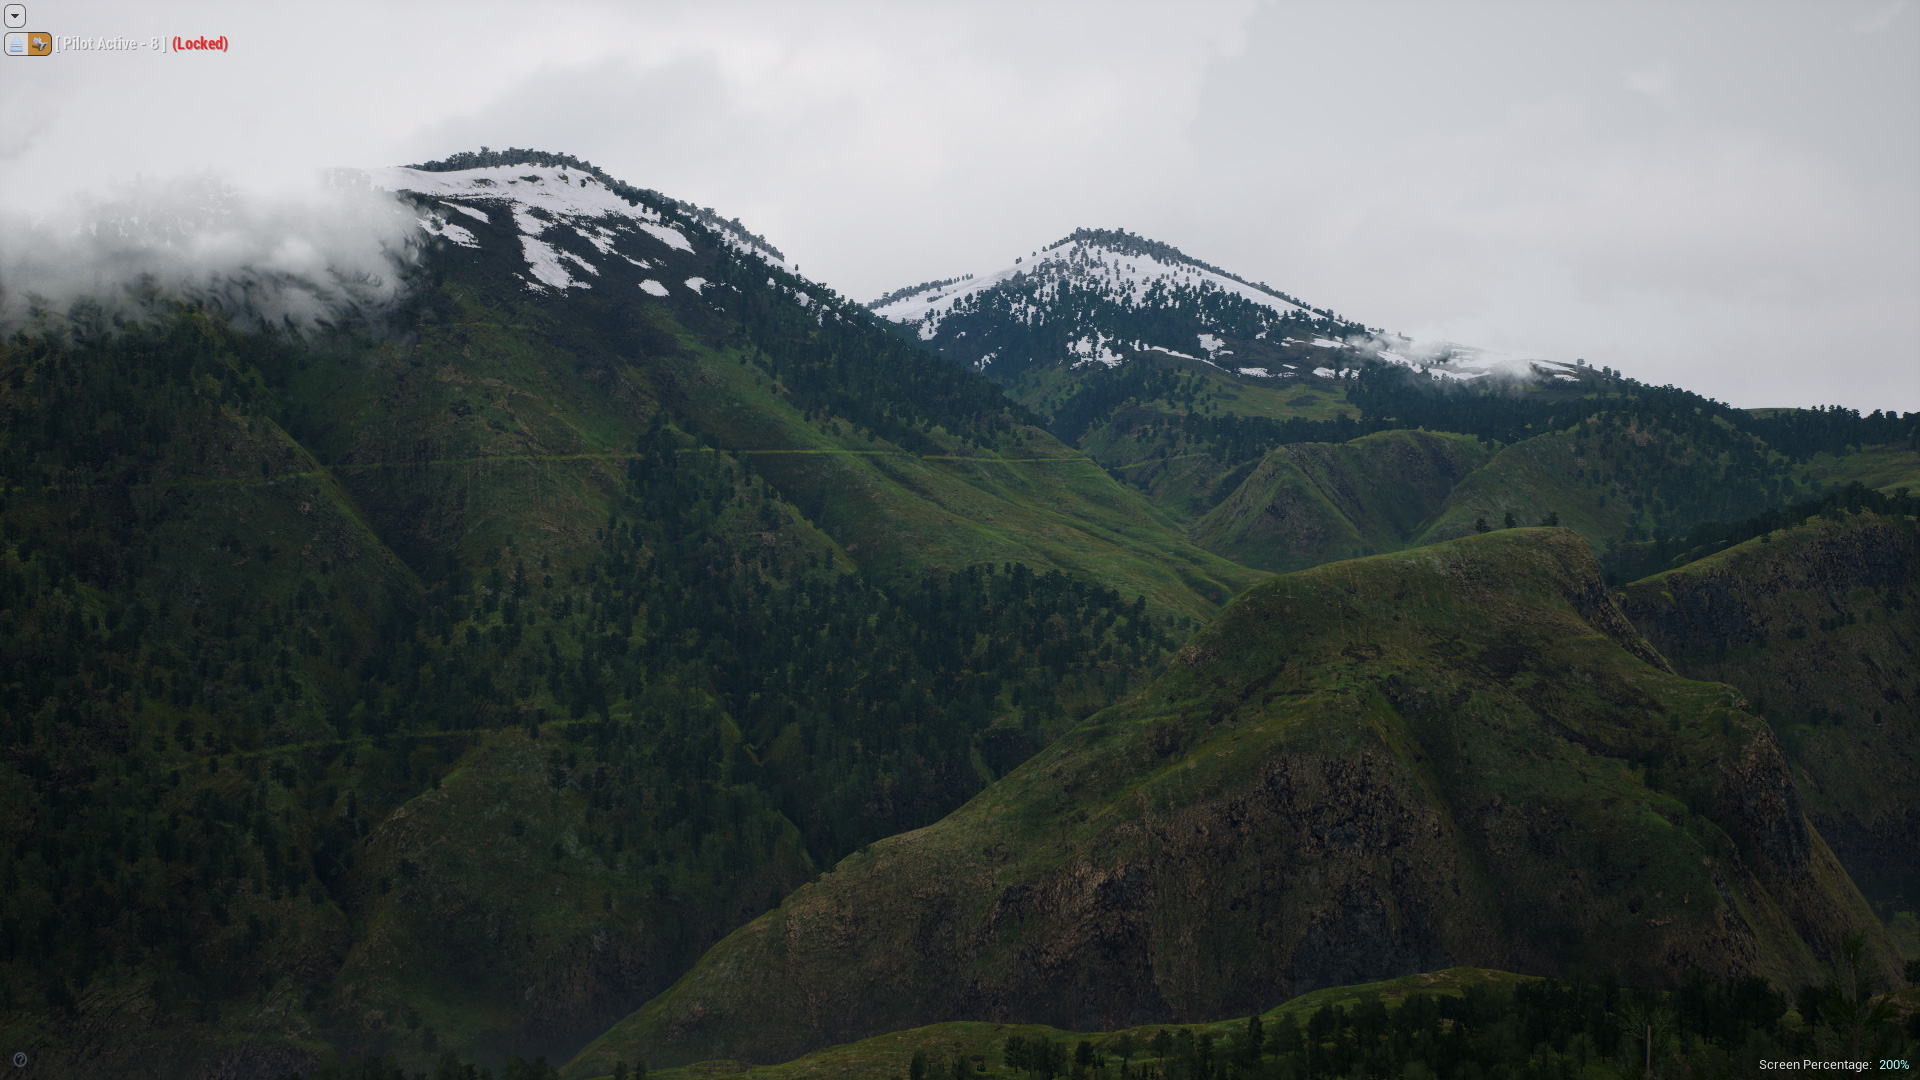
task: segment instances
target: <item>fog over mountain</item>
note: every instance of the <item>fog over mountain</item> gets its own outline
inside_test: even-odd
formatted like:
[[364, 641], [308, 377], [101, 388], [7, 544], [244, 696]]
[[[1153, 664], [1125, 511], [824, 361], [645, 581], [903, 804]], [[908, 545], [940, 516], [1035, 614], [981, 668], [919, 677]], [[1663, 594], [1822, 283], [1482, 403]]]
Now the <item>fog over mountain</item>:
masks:
[[412, 211], [364, 182], [311, 182], [276, 190], [239, 191], [210, 173], [116, 184], [104, 193], [84, 192], [47, 212], [0, 214], [0, 318], [12, 324], [68, 314], [81, 299], [113, 314], [133, 314], [152, 296], [182, 297], [214, 304], [239, 321], [307, 329], [351, 315], [378, 312], [403, 293], [407, 269], [417, 261], [420, 238]]
[[1920, 216], [1913, 194], [1920, 185], [1920, 19], [1907, 3], [1757, 5], [1253, 4], [980, 6], [970, 9], [749, 5], [556, 6], [525, 27], [507, 5], [334, 6], [326, 14], [238, 5], [70, 3], [59, 10], [59, 34], [171, 35], [196, 26], [231, 39], [226, 54], [72, 53], [0, 70], [9, 102], [0, 177], [14, 211], [44, 212], [79, 189], [104, 194], [113, 180], [213, 171], [236, 186], [276, 192], [324, 167], [399, 165], [481, 145], [560, 147], [632, 181], [739, 217], [783, 248], [808, 275], [855, 297], [998, 266], [1082, 225], [1118, 225], [1411, 335], [1613, 366], [1647, 382], [1678, 382], [1742, 405], [1920, 406]]

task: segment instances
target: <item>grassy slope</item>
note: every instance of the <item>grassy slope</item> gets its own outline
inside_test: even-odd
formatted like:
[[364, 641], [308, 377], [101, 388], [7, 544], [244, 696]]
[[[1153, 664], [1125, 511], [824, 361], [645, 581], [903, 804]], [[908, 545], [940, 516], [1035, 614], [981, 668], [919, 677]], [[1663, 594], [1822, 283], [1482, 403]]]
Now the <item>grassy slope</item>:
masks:
[[1305, 444], [1282, 447], [1269, 454], [1239, 488], [1193, 527], [1192, 534], [1201, 546], [1249, 565], [1281, 572], [1338, 560], [1402, 548], [1432, 513], [1437, 510], [1460, 479], [1486, 462], [1491, 453], [1473, 437], [1415, 431], [1379, 432], [1344, 444]]
[[1834, 486], [1856, 482], [1889, 494], [1902, 487], [1920, 491], [1920, 451], [1904, 444], [1864, 447], [1851, 454], [1841, 455], [1819, 454], [1802, 470], [1813, 478]]
[[1670, 675], [1605, 597], [1592, 556], [1572, 532], [1521, 530], [1288, 574], [1252, 589], [1189, 645], [1170, 672], [1144, 692], [1091, 719], [937, 825], [880, 842], [723, 941], [669, 991], [599, 1038], [568, 1067], [574, 1077], [603, 1072], [615, 1058], [673, 1064], [720, 1056], [770, 1062], [867, 1035], [946, 1019], [1017, 1020], [1084, 1029], [1238, 1015], [1313, 989], [1462, 963], [1541, 972], [1575, 961], [1656, 982], [1696, 965], [1715, 975], [1751, 971], [1797, 986], [1844, 927], [1878, 924], [1825, 845], [1798, 815], [1785, 765], [1765, 724], [1740, 709], [1731, 690]]
[[1522, 525], [1538, 524], [1548, 513], [1558, 513], [1561, 526], [1573, 529], [1598, 550], [1607, 540], [1618, 538], [1634, 517], [1628, 500], [1574, 480], [1575, 471], [1585, 463], [1575, 455], [1575, 440], [1571, 434], [1557, 431], [1502, 448], [1486, 465], [1460, 482], [1430, 522], [1419, 533], [1417, 542], [1433, 542], [1471, 534], [1478, 518], [1497, 528], [1509, 512]]
[[884, 576], [1013, 560], [1087, 577], [1186, 616], [1203, 619], [1261, 575], [1188, 543], [1175, 524], [1138, 493], [1114, 481], [1090, 460], [1037, 428], [1022, 426], [990, 448], [974, 448], [933, 431], [945, 453], [911, 454], [882, 440], [868, 440], [836, 422], [812, 425], [752, 368], [729, 354], [695, 350], [672, 365], [670, 377], [707, 432], [750, 461], [862, 566]]
[[[1564, 431], [1549, 433], [1502, 448], [1485, 466], [1461, 482], [1420, 535], [1421, 543], [1469, 534], [1480, 517], [1497, 529], [1508, 512], [1523, 526], [1537, 523], [1550, 513], [1558, 513], [1561, 525], [1575, 529], [1597, 550], [1620, 538], [1636, 520], [1650, 534], [1654, 518], [1635, 508], [1636, 497], [1650, 496], [1659, 473], [1671, 469], [1676, 475], [1702, 466], [1697, 452], [1685, 448], [1647, 458], [1647, 450], [1659, 451], [1666, 437], [1635, 432], [1608, 450], [1589, 434], [1595, 427], [1590, 423]], [[1902, 447], [1869, 447], [1849, 455], [1822, 454], [1803, 466], [1775, 459], [1779, 503], [1790, 502], [1854, 480], [1890, 493], [1898, 487], [1920, 488], [1920, 456]], [[1668, 521], [1682, 530], [1709, 516], [1685, 505], [1668, 506]]]
[[[1338, 384], [1319, 379], [1266, 381], [1234, 375], [1204, 363], [1150, 351], [1134, 354], [1129, 363], [1164, 365], [1200, 381], [1192, 402], [1161, 399], [1127, 404], [1087, 430], [1077, 446], [1102, 467], [1124, 478], [1129, 487], [1144, 492], [1156, 507], [1183, 525], [1193, 523], [1214, 506], [1217, 485], [1238, 463], [1218, 461], [1175, 435], [1156, 430], [1167, 422], [1177, 424], [1190, 410], [1275, 419], [1331, 420], [1343, 415], [1357, 417]], [[1065, 365], [1032, 369], [1007, 390], [1018, 400], [1044, 416], [1085, 376]]]
[[[878, 1080], [907, 1075], [914, 1052], [925, 1052], [934, 1062], [957, 1055], [979, 1058], [988, 1073], [1006, 1070], [1003, 1054], [1009, 1036], [1076, 1044], [1084, 1039], [1112, 1056], [1112, 1040], [1131, 1032], [1138, 1047], [1130, 1064], [1156, 1063], [1146, 1045], [1159, 1030], [1190, 1030], [1197, 1036], [1206, 1032], [1221, 1040], [1245, 1028], [1245, 1017], [1236, 1020], [1182, 1025], [1137, 1025], [1109, 1031], [1077, 1032], [1039, 1025], [959, 1021], [939, 1023], [830, 1047], [778, 1065], [758, 1066], [723, 1060], [648, 1071], [649, 1078], [678, 1080], [737, 1075], [763, 1080]], [[1324, 1006], [1351, 1008], [1365, 997], [1374, 995], [1390, 1006], [1417, 992], [1460, 997], [1470, 986], [1488, 984], [1505, 986], [1531, 981], [1531, 977], [1477, 968], [1454, 968], [1371, 983], [1320, 990], [1299, 996], [1262, 1014], [1263, 1024], [1291, 1015], [1300, 1024]]]
[[1769, 719], [1795, 760], [1810, 816], [1865, 892], [1881, 900], [1904, 891], [1908, 905], [1920, 898], [1920, 692], [1920, 540], [1913, 522], [1863, 513], [1840, 520], [1820, 519], [1758, 539], [1625, 587], [1625, 608], [1645, 634], [1688, 675], [1733, 684]]
[[[699, 428], [713, 444], [742, 455], [833, 540], [817, 553], [889, 577], [1009, 560], [1086, 576], [1165, 610], [1202, 620], [1260, 575], [1187, 543], [1179, 528], [1141, 497], [1041, 430], [1023, 427], [985, 450], [933, 430], [930, 454], [856, 436], [843, 421], [804, 418], [792, 399], [734, 350], [731, 325], [688, 291], [654, 302], [612, 280], [556, 303], [531, 298], [511, 275], [517, 245], [505, 260], [490, 247], [476, 254], [425, 304], [417, 344], [387, 346], [366, 360], [350, 357], [305, 372], [295, 391], [313, 421], [301, 434], [328, 460], [404, 557], [448, 547], [482, 550], [531, 536], [553, 550], [588, 543], [626, 452], [662, 405]], [[650, 252], [672, 276], [713, 273], [698, 254]]]

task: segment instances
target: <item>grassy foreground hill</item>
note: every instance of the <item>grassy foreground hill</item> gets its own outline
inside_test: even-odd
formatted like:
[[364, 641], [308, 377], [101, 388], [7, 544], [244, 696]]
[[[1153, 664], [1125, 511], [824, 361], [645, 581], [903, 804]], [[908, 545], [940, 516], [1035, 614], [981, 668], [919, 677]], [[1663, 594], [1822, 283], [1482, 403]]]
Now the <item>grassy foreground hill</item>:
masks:
[[1840, 510], [1756, 538], [1624, 588], [1624, 609], [1645, 635], [1688, 676], [1733, 684], [1769, 720], [1795, 764], [1807, 813], [1867, 896], [1905, 910], [1920, 910], [1920, 532], [1911, 516]]
[[[1006, 1057], [1009, 1040], [1046, 1041], [1072, 1048], [1085, 1041], [1115, 1073], [1124, 1046], [1133, 1067], [1178, 1062], [1177, 1049], [1164, 1063], [1152, 1050], [1154, 1036], [1166, 1030], [1174, 1047], [1191, 1053], [1200, 1042], [1209, 1045], [1220, 1059], [1230, 1059], [1243, 1044], [1247, 1029], [1245, 1018], [1207, 1023], [1134, 1025], [1116, 1030], [1079, 1032], [1034, 1024], [952, 1021], [887, 1034], [820, 1050], [789, 1062], [753, 1067], [734, 1061], [708, 1061], [680, 1067], [649, 1070], [648, 1077], [671, 1080], [737, 1075], [763, 1080], [881, 1080], [909, 1074], [915, 1053], [923, 1054], [937, 1067], [962, 1056], [984, 1073], [1015, 1074]], [[1456, 968], [1377, 982], [1312, 991], [1258, 1015], [1267, 1032], [1289, 1022], [1303, 1031], [1317, 1012], [1330, 1007], [1352, 1012], [1369, 1001], [1393, 1008], [1416, 993], [1458, 999], [1473, 991], [1506, 990], [1538, 980], [1505, 972], [1471, 968]]]
[[[735, 1076], [759, 1080], [886, 1080], [914, 1075], [917, 1063], [927, 1076], [1045, 1074], [1040, 1058], [1052, 1059], [1054, 1073], [1088, 1078], [1230, 1076], [1256, 1078], [1351, 1075], [1429, 1077], [1503, 1073], [1613, 1080], [1644, 1076], [1648, 1057], [1659, 1075], [1735, 1076], [1756, 1074], [1760, 1062], [1854, 1050], [1845, 1013], [1823, 1016], [1819, 1000], [1799, 995], [1798, 1007], [1756, 978], [1717, 982], [1693, 975], [1668, 992], [1623, 988], [1606, 979], [1553, 980], [1479, 968], [1453, 968], [1376, 982], [1311, 991], [1257, 1015], [1210, 1023], [1133, 1025], [1116, 1030], [1077, 1032], [1038, 1025], [973, 1021], [943, 1022], [834, 1046], [774, 1066], [715, 1059], [646, 1073], [661, 1080]], [[1905, 1028], [1920, 1005], [1920, 988], [1884, 995], [1890, 1017], [1862, 1032], [1856, 1057], [1912, 1059], [1919, 1044]], [[1656, 1036], [1649, 1040], [1642, 1025], [1651, 1016]]]
[[1874, 970], [1891, 975], [1892, 951], [1866, 903], [1802, 812], [1787, 764], [1767, 727], [1728, 687], [1676, 677], [1613, 605], [1586, 544], [1568, 530], [1514, 530], [1289, 574], [1254, 587], [1189, 644], [1159, 681], [1081, 726], [938, 824], [876, 843], [724, 940], [670, 990], [606, 1033], [568, 1067], [576, 1077], [603, 1071], [617, 1058], [673, 1065], [717, 1056], [769, 1063], [868, 1035], [947, 1019], [1018, 1020], [1083, 1030], [1247, 1014], [1309, 990], [1462, 963], [1547, 974], [1574, 962], [1642, 984], [1672, 983], [1687, 968], [1801, 985], [1848, 927], [1871, 934]]

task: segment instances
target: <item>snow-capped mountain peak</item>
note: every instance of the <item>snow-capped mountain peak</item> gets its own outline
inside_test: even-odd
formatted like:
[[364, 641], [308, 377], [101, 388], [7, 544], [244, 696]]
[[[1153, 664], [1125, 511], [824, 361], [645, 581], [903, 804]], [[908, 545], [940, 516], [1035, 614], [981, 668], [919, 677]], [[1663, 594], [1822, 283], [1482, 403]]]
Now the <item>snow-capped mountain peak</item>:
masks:
[[1469, 381], [1490, 377], [1523, 381], [1578, 382], [1590, 368], [1450, 343], [1419, 343], [1350, 321], [1280, 291], [1189, 256], [1174, 247], [1121, 230], [1080, 230], [994, 272], [946, 279], [899, 290], [868, 304], [868, 309], [913, 333], [932, 348], [1004, 381], [1034, 367], [1115, 368], [1135, 358], [1201, 363], [1248, 381], [1351, 379], [1365, 363], [1396, 363], [1437, 379]]
[[[534, 293], [592, 288], [609, 265], [621, 265], [623, 282], [634, 270], [659, 272], [637, 283], [650, 296], [666, 296], [667, 264], [678, 254], [695, 254], [697, 243], [716, 243], [795, 277], [781, 252], [734, 220], [723, 219], [713, 212], [620, 182], [595, 167], [570, 156], [518, 150], [499, 153], [484, 151], [423, 165], [353, 172], [349, 181], [412, 196], [421, 229], [460, 247], [483, 247], [482, 238], [509, 226], [525, 267], [517, 274]], [[697, 297], [699, 285], [684, 285]]]
[[874, 313], [912, 331], [936, 350], [999, 376], [1046, 364], [1117, 366], [1136, 356], [1150, 354], [1202, 362], [1254, 378], [1291, 376], [1280, 360], [1299, 360], [1294, 340], [1339, 339], [1365, 330], [1282, 292], [1186, 255], [1175, 247], [1120, 230], [1082, 229], [995, 272], [951, 278], [897, 291], [867, 305]]
[[892, 294], [869, 305], [878, 315], [898, 323], [919, 325], [922, 339], [931, 340], [938, 332], [939, 324], [969, 299], [1016, 281], [1051, 297], [1069, 289], [1096, 292], [1133, 305], [1152, 303], [1156, 289], [1166, 292], [1177, 290], [1210, 291], [1240, 298], [1282, 314], [1308, 313], [1312, 310], [1278, 290], [1252, 282], [1188, 256], [1176, 248], [1120, 230], [1082, 229], [992, 274], [951, 279]]

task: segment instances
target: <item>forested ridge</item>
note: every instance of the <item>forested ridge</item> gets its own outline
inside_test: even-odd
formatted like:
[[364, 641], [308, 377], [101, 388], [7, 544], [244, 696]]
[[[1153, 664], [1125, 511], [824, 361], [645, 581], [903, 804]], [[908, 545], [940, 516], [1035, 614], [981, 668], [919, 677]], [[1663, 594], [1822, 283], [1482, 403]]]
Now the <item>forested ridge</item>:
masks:
[[[345, 340], [314, 348], [235, 332], [210, 313], [181, 310], [128, 326], [81, 319], [63, 335], [22, 335], [0, 350], [6, 437], [0, 460], [0, 706], [5, 718], [0, 1007], [61, 1013], [130, 979], [161, 1017], [216, 1026], [246, 996], [286, 990], [325, 1026], [330, 972], [364, 912], [400, 880], [363, 873], [370, 830], [496, 740], [520, 731], [551, 747], [549, 782], [586, 802], [578, 856], [625, 868], [638, 894], [685, 911], [680, 953], [723, 931], [733, 883], [793, 861], [822, 868], [870, 840], [930, 822], [1030, 754], [1057, 726], [1109, 701], [1161, 661], [1173, 627], [1134, 596], [1012, 562], [896, 583], [872, 580], [786, 541], [804, 518], [741, 459], [658, 413], [645, 436], [611, 461], [622, 479], [589, 549], [570, 555], [516, 537], [476, 558], [417, 560], [427, 579], [380, 551], [325, 466], [288, 433], [314, 426], [316, 402], [298, 391], [303, 372], [370, 346]], [[760, 362], [817, 408], [908, 442], [921, 428], [1005, 424], [1006, 402], [984, 381], [929, 357], [895, 356], [896, 338], [823, 328], [808, 318], [819, 342]]]
[[[1128, 300], [1039, 275], [967, 300], [941, 329], [970, 332], [964, 353], [944, 358], [852, 302], [759, 256], [776, 252], [733, 220], [617, 181], [570, 156], [513, 150], [458, 156], [422, 169], [535, 164], [590, 172], [694, 238], [643, 271], [687, 283], [656, 304], [610, 259], [591, 289], [552, 296], [529, 285], [516, 225], [475, 223], [476, 249], [434, 248], [410, 295], [391, 311], [301, 335], [244, 329], [217, 310], [148, 297], [140, 315], [84, 305], [0, 342], [0, 1024], [37, 1054], [64, 1040], [98, 1052], [89, 1069], [192, 1076], [240, 1045], [254, 1075], [323, 1075], [476, 1077], [480, 1060], [532, 1079], [678, 978], [716, 941], [875, 842], [937, 822], [1077, 724], [1162, 674], [1193, 623], [1258, 574], [1201, 550], [1066, 446], [1119, 420], [1160, 455], [1205, 458], [1215, 505], [1278, 447], [1413, 427], [1477, 436], [1492, 449], [1565, 442], [1564, 486], [1625, 513], [1617, 542], [1601, 553], [1617, 580], [1669, 568], [1821, 514], [1916, 514], [1914, 496], [1809, 480], [1810, 460], [1914, 440], [1917, 414], [1822, 409], [1751, 414], [1687, 391], [1610, 377], [1569, 388], [1451, 388], [1397, 366], [1362, 363], [1306, 415], [1249, 415], [1225, 409], [1194, 361], [1086, 365], [1045, 404], [1015, 402], [984, 374], [1018, 376], [1019, 358], [1057, 355], [1098, 327], [1141, 342], [1190, 341], [1194, 322], [1252, 340], [1356, 330], [1324, 309], [1284, 314], [1221, 289], [1153, 287]], [[1623, 1009], [1666, 1010], [1678, 1033], [1733, 1047], [1686, 1002], [1582, 982], [1314, 1016], [1298, 1032], [1223, 1044], [1175, 1031], [1128, 1076], [1321, 1075], [1439, 1061], [1496, 1074], [1527, 1042], [1558, 1067], [1618, 1053]], [[1797, 1046], [1763, 987], [1697, 990], [1782, 1047]], [[942, 514], [872, 510], [953, 492], [925, 463], [952, 459], [994, 476]], [[845, 518], [861, 514], [922, 544], [857, 559]], [[1101, 233], [1116, 257], [1186, 258], [1138, 237]], [[971, 529], [1033, 557], [957, 557]], [[740, 432], [779, 423], [806, 436], [744, 448]], [[1096, 537], [1139, 562], [1071, 562]], [[1091, 1067], [1046, 1049], [1027, 1072]], [[1090, 506], [1110, 516], [1080, 532], [1059, 522]]]
[[1343, 388], [1347, 400], [1361, 415], [1322, 420], [1210, 413], [1193, 409], [1199, 382], [1173, 368], [1152, 363], [1132, 363], [1113, 369], [1090, 370], [1047, 418], [1051, 430], [1070, 443], [1128, 402], [1163, 402], [1183, 412], [1172, 423], [1193, 445], [1226, 464], [1255, 459], [1283, 444], [1307, 442], [1342, 442], [1377, 431], [1411, 427], [1475, 435], [1491, 443], [1514, 443], [1604, 414], [1639, 428], [1662, 428], [1717, 452], [1742, 452], [1752, 458], [1754, 439], [1787, 462], [1804, 462], [1816, 453], [1914, 439], [1920, 414], [1876, 412], [1866, 415], [1839, 407], [1780, 411], [1759, 417], [1683, 389], [1611, 379], [1602, 391], [1576, 395], [1531, 395], [1516, 387], [1460, 388], [1395, 364], [1369, 363]]

